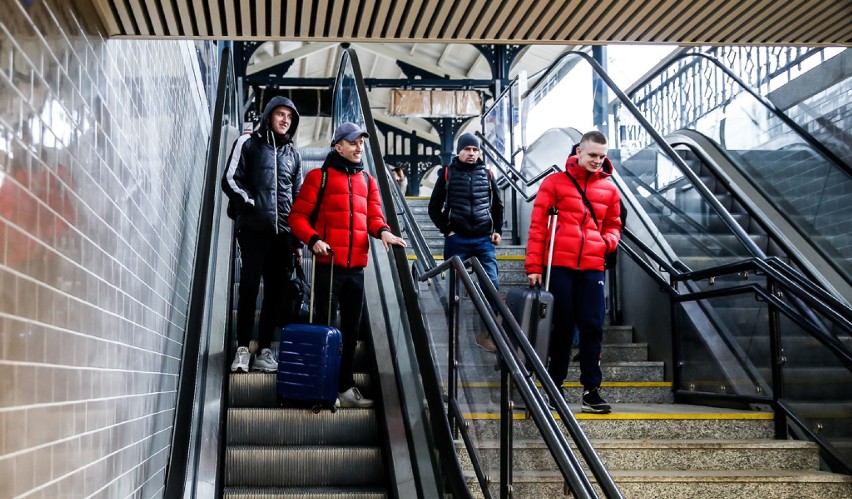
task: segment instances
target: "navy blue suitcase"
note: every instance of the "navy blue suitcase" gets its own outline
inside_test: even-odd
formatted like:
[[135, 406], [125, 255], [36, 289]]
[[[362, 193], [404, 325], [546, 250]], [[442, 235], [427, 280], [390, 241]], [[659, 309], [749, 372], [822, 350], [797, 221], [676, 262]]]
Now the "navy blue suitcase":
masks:
[[290, 402], [311, 403], [330, 408], [334, 407], [337, 399], [338, 381], [342, 348], [341, 333], [337, 328], [330, 326], [307, 324], [292, 324], [285, 327], [282, 331], [279, 349], [279, 366], [276, 384], [276, 394], [284, 404]]
[[[286, 405], [312, 405], [316, 411], [324, 407], [336, 410], [339, 376], [342, 351], [342, 336], [340, 331], [332, 326], [312, 324], [291, 324], [284, 327], [281, 333], [278, 358], [279, 365], [276, 383], [276, 393], [278, 400]], [[316, 261], [314, 257], [311, 275], [311, 292], [313, 292]], [[310, 305], [310, 323], [313, 315], [313, 293]]]

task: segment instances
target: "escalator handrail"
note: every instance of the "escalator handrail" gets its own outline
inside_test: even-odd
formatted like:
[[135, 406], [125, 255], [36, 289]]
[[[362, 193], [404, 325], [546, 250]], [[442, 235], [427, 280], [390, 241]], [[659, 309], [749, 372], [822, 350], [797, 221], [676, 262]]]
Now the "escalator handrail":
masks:
[[[552, 173], [561, 171], [557, 165], [553, 165], [539, 173], [530, 179], [525, 178], [522, 173], [503, 157], [496, 148], [481, 132], [477, 131], [474, 133], [480, 140], [484, 154], [492, 159], [492, 163], [499, 171], [508, 184], [527, 202], [529, 202], [536, 198], [537, 191], [528, 195], [525, 188], [535, 184]], [[523, 187], [519, 186], [516, 181], [516, 178], [522, 182]]]
[[[414, 349], [423, 378], [433, 382], [422, 382], [427, 405], [435, 443], [442, 458], [432, 457], [443, 467], [445, 484], [454, 497], [467, 498], [471, 497], [454, 444], [452, 433], [446, 414], [442, 396], [438, 382], [439, 377], [431, 358], [428, 341], [428, 334], [422, 320], [411, 320], [412, 316], [420, 317], [420, 315], [409, 313], [411, 332], [411, 339], [415, 345]], [[379, 136], [370, 110], [369, 101], [357, 54], [353, 49], [344, 45], [344, 56], [351, 58], [355, 79], [355, 83], [360, 101], [366, 129], [370, 136], [373, 165], [381, 171], [387, 171], [380, 151]], [[393, 254], [400, 279], [399, 283], [405, 300], [406, 310], [414, 311], [419, 308], [414, 282], [411, 275], [408, 271], [407, 258], [404, 251], [398, 251], [396, 247]], [[398, 220], [392, 203], [382, 205], [387, 212], [386, 222], [395, 234], [401, 234]], [[375, 175], [382, 199], [392, 199], [389, 182], [386, 175]]]
[[[696, 246], [700, 246], [709, 254], [710, 250], [705, 243], [696, 238], [696, 233], [705, 236], [710, 234], [706, 228], [689, 216], [680, 208], [662, 194], [647, 183], [640, 179], [638, 175], [626, 168], [622, 164], [621, 171], [630, 173], [629, 174], [621, 173], [621, 178], [628, 178], [642, 188], [652, 195], [653, 198], [660, 203], [680, 221], [692, 229], [683, 232], [681, 227], [676, 225], [676, 230], [681, 230], [680, 234], [687, 236]], [[728, 247], [726, 241], [714, 241], [721, 246], [735, 255], [736, 251]]]
[[171, 444], [164, 490], [164, 497], [183, 497], [189, 473], [188, 468], [195, 399], [194, 394], [197, 385], [203, 381], [205, 373], [199, 369], [198, 361], [205, 310], [205, 299], [208, 294], [208, 279], [215, 211], [215, 198], [218, 192], [218, 173], [224, 109], [226, 102], [229, 77], [233, 78], [232, 57], [231, 50], [225, 47], [221, 55], [216, 98], [212, 114], [213, 118], [202, 191], [195, 256], [189, 304], [187, 312], [185, 334], [177, 392]]
[[[671, 66], [682, 59], [693, 58], [701, 58], [708, 61], [732, 79], [774, 115], [792, 129], [810, 145], [828, 159], [849, 176], [852, 176], [852, 168], [805, 129], [797, 123], [768, 99], [755, 90], [734, 72], [719, 62], [716, 58], [706, 54], [690, 52], [673, 55], [669, 60], [669, 64], [661, 68], [657, 72], [648, 75], [636, 82], [626, 94], [632, 103], [632, 96]], [[617, 101], [613, 105], [618, 105]]]
[[536, 84], [527, 93], [531, 92], [546, 80], [547, 75], [554, 71], [569, 57], [579, 57], [587, 62], [600, 79], [604, 81], [617, 98], [655, 142], [669, 160], [679, 169], [681, 174], [689, 179], [695, 189], [705, 201], [719, 216], [734, 235], [746, 248], [752, 256], [763, 257], [767, 256], [762, 250], [749, 236], [728, 211], [706, 186], [701, 182], [697, 175], [676, 152], [653, 127], [643, 114], [593, 57], [583, 52], [577, 51], [570, 51], [561, 55], [555, 62], [551, 64]]
[[[714, 151], [723, 157], [735, 169], [746, 178], [750, 178], [749, 174], [743, 170], [739, 162], [732, 157], [728, 151], [720, 146], [714, 141], [700, 132], [693, 130], [681, 130], [669, 135], [669, 142], [675, 145], [683, 145], [689, 148], [700, 157], [704, 165], [710, 169], [714, 176], [718, 179], [724, 176], [720, 173], [724, 170], [718, 163], [707, 155], [707, 147], [712, 147]], [[758, 218], [765, 231], [774, 238], [774, 242], [782, 248], [788, 256], [795, 259], [796, 252], [792, 248], [789, 240], [782, 235], [773, 234], [765, 220], [758, 216], [759, 210], [754, 209], [753, 203], [745, 199], [737, 199], [749, 212], [750, 216]], [[819, 245], [812, 243], [812, 247], [827, 264], [836, 272], [839, 277], [848, 282], [850, 277], [842, 269], [838, 264], [837, 259], [826, 253], [825, 249]], [[780, 209], [777, 214], [784, 219], [804, 240], [811, 240], [810, 236], [800, 224], [792, 220], [788, 213]], [[752, 187], [768, 200], [772, 197], [765, 190], [763, 186], [752, 182]], [[806, 268], [802, 261], [798, 261], [799, 267]], [[730, 190], [729, 186], [724, 186]]]

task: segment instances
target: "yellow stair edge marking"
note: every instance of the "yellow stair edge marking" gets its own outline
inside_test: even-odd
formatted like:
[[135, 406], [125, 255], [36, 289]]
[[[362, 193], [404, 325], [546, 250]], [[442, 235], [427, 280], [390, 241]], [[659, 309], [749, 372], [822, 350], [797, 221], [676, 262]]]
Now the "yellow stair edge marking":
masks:
[[[672, 388], [672, 382], [660, 381], [638, 381], [636, 382], [603, 382], [601, 385], [602, 388]], [[461, 387], [470, 388], [500, 388], [500, 382], [468, 382], [459, 384]], [[583, 386], [578, 382], [565, 382], [562, 386], [566, 388], [580, 388]], [[536, 386], [541, 387], [540, 383], [536, 382]]]
[[410, 196], [406, 195], [405, 198], [406, 199], [421, 200], [427, 200], [432, 198], [429, 196]]
[[[625, 413], [593, 414], [580, 412], [573, 414], [577, 420], [595, 420], [599, 419], [616, 420], [773, 420], [773, 415], [769, 413], [752, 413], [742, 414], [720, 413], [673, 413], [669, 414], [643, 413]], [[500, 420], [500, 413], [464, 413], [465, 419], [488, 420]], [[513, 414], [512, 420], [520, 420], [533, 419], [522, 412]], [[558, 415], [554, 412], [555, 419], [560, 419]]]

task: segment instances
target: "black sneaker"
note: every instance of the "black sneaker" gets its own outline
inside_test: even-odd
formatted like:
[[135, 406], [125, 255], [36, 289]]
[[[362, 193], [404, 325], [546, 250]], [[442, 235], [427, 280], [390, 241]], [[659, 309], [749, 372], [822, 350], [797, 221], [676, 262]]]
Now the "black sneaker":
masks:
[[582, 412], [586, 413], [603, 414], [607, 414], [611, 412], [611, 406], [602, 399], [596, 387], [583, 393], [582, 400]]

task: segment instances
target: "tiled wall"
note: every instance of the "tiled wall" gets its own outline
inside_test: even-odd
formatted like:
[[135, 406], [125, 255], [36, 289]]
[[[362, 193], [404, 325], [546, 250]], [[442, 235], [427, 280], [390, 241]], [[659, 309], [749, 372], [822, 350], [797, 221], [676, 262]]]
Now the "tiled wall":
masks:
[[84, 35], [75, 15], [64, 0], [3, 1], [0, 17], [0, 497], [161, 497], [171, 435], [194, 251], [201, 186], [210, 121], [194, 43], [161, 41], [107, 41], [96, 35]]

